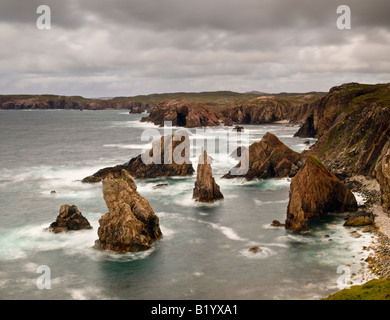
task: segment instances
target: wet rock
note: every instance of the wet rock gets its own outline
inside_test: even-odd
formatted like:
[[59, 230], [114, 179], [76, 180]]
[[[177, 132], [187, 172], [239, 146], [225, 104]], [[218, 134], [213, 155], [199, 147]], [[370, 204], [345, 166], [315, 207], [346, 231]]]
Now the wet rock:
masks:
[[155, 189], [164, 188], [169, 186], [169, 184], [165, 183], [161, 183], [163, 184], [158, 184], [153, 187], [153, 189]]
[[287, 212], [286, 225], [286, 229], [296, 232], [308, 230], [307, 220], [316, 219], [330, 212], [344, 212], [357, 210], [357, 203], [355, 197], [350, 190], [348, 190], [340, 180], [333, 174], [318, 160], [312, 156], [308, 156], [304, 166], [292, 180], [290, 187], [289, 202]]
[[211, 203], [224, 198], [220, 190], [219, 186], [212, 175], [211, 160], [208, 156], [206, 150], [199, 158], [199, 163], [197, 169], [197, 177], [193, 191], [193, 198], [200, 202]]
[[374, 216], [372, 212], [361, 212], [359, 211], [348, 216], [348, 219], [345, 221], [344, 226], [355, 226], [355, 227], [359, 226], [363, 226], [372, 225], [374, 222]]
[[248, 181], [256, 179], [278, 178], [291, 177], [295, 175], [303, 164], [302, 156], [298, 153], [289, 148], [284, 144], [274, 135], [268, 132], [263, 137], [260, 142], [254, 143], [242, 152], [241, 153], [241, 161], [233, 169], [227, 174], [223, 176], [223, 178], [232, 179], [232, 178], [243, 177]]
[[82, 214], [75, 205], [71, 205], [65, 204], [60, 207], [59, 214], [54, 222], [46, 229], [55, 233], [80, 230], [85, 229], [93, 229], [89, 222]]
[[98, 171], [92, 175], [84, 178], [81, 182], [86, 183], [94, 183], [102, 181], [111, 172], [114, 176], [119, 177], [123, 169], [129, 172], [132, 177], [137, 178], [152, 178], [176, 176], [188, 176], [193, 174], [194, 170], [191, 162], [189, 159], [189, 155], [190, 141], [188, 133], [180, 130], [166, 136], [161, 137], [161, 139], [154, 141], [152, 149], [130, 160], [127, 164], [104, 168]]
[[103, 195], [109, 212], [103, 215], [99, 221], [98, 235], [99, 239], [95, 243], [95, 248], [111, 250], [118, 252], [132, 252], [143, 251], [151, 248], [153, 241], [160, 239], [163, 236], [159, 226], [159, 219], [155, 214], [149, 202], [138, 193], [137, 187], [132, 177], [126, 170], [122, 170], [120, 177], [115, 177], [111, 172], [103, 181]]
[[262, 251], [260, 247], [256, 246], [252, 246], [254, 247], [251, 247], [248, 251], [252, 253], [257, 253]]
[[285, 227], [285, 224], [284, 224], [277, 220], [273, 220], [271, 224], [271, 226], [276, 227]]

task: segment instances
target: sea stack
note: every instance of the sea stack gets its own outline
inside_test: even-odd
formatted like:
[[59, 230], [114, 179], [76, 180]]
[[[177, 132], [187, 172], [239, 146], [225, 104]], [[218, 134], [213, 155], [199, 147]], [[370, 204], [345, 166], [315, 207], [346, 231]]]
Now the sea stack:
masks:
[[131, 176], [126, 170], [122, 170], [120, 177], [115, 176], [110, 172], [103, 181], [103, 195], [109, 212], [103, 215], [99, 221], [98, 238], [95, 243], [95, 247], [101, 249], [106, 249], [118, 252], [132, 252], [143, 251], [151, 248], [153, 241], [162, 238], [162, 233], [159, 226], [159, 219], [155, 214], [149, 202], [142, 196], [138, 193], [136, 184]]
[[357, 210], [357, 202], [352, 192], [332, 173], [318, 160], [312, 156], [308, 156], [304, 166], [294, 177], [291, 182], [290, 189], [290, 198], [287, 211], [287, 216], [285, 224], [286, 229], [296, 232], [307, 231], [309, 228], [306, 222], [308, 220], [318, 218], [330, 212], [344, 212], [348, 211], [352, 212]]
[[219, 185], [215, 181], [214, 177], [212, 176], [211, 159], [205, 150], [199, 158], [199, 163], [197, 169], [197, 177], [193, 191], [193, 198], [200, 202], [208, 203], [212, 203], [220, 199], [224, 198], [220, 190]]
[[194, 169], [189, 159], [190, 141], [189, 135], [186, 131], [178, 130], [171, 134], [164, 136], [157, 140], [153, 141], [151, 149], [131, 159], [127, 164], [114, 166], [101, 169], [92, 175], [84, 178], [81, 182], [86, 183], [94, 183], [102, 181], [110, 172], [117, 177], [121, 176], [121, 172], [124, 168], [133, 177], [137, 179], [146, 178], [152, 178], [176, 176], [189, 176], [194, 173]]
[[73, 231], [85, 229], [93, 229], [89, 222], [82, 214], [75, 205], [71, 205], [65, 204], [60, 207], [59, 214], [56, 219], [56, 221], [50, 224], [49, 228], [45, 229], [57, 233], [69, 231]]
[[243, 177], [248, 181], [256, 179], [281, 178], [294, 176], [303, 164], [302, 158], [301, 154], [292, 150], [279, 140], [274, 134], [267, 132], [259, 142], [255, 142], [246, 149], [241, 152], [241, 160], [235, 167], [235, 174], [232, 174], [232, 170], [227, 174], [223, 176], [223, 178], [232, 179], [232, 178]]

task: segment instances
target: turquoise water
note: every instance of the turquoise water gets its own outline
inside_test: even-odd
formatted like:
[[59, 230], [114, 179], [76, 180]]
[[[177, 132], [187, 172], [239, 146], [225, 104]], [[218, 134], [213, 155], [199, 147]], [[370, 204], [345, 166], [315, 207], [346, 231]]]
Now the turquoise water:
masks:
[[[0, 111], [1, 154], [0, 182], [0, 299], [317, 299], [335, 291], [338, 278], [337, 268], [348, 264], [353, 272], [359, 273], [364, 256], [361, 247], [370, 241], [369, 235], [355, 240], [342, 226], [343, 218], [333, 214], [320, 221], [312, 222], [310, 234], [297, 235], [280, 228], [269, 227], [272, 220], [285, 221], [290, 183], [288, 179], [247, 182], [240, 179], [226, 180], [221, 178], [237, 161], [224, 154], [219, 155], [213, 165], [213, 173], [226, 199], [211, 205], [202, 205], [191, 200], [195, 177], [162, 179], [136, 180], [139, 192], [149, 200], [160, 221], [164, 239], [155, 243], [150, 251], [138, 253], [114, 254], [93, 249], [94, 242], [97, 238], [98, 220], [107, 210], [102, 195], [101, 184], [82, 184], [80, 180], [101, 168], [122, 163], [139, 154], [147, 142], [142, 142], [140, 136], [145, 129], [158, 128], [151, 124], [139, 122], [141, 115], [131, 115], [124, 111]], [[56, 218], [60, 205], [75, 204], [92, 225], [94, 229], [63, 234], [54, 234], [43, 231]], [[277, 124], [244, 127], [250, 135], [250, 142], [259, 141], [267, 131], [274, 133], [285, 143], [296, 151], [301, 151], [308, 146], [303, 143], [307, 140], [293, 137], [298, 128]], [[47, 265], [51, 272], [51, 289], [41, 290], [37, 288], [37, 267]], [[247, 251], [254, 244], [263, 250], [256, 255]], [[167, 188], [153, 189], [157, 183], [169, 183]]]

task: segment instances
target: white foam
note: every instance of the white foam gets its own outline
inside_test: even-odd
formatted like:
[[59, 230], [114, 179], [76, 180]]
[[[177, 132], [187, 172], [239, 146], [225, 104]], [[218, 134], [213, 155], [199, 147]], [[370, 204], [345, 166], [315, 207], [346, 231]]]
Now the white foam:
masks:
[[219, 231], [229, 239], [231, 240], [238, 241], [248, 241], [248, 239], [240, 237], [235, 231], [235, 230], [229, 227], [223, 226], [219, 224], [201, 220], [191, 218], [187, 218], [190, 220], [205, 224], [209, 225], [214, 229]]
[[256, 199], [254, 199], [254, 202], [258, 205], [274, 204], [281, 203], [285, 203], [289, 202], [289, 199], [278, 200], [272, 201], [273, 200], [269, 201], [265, 201]]
[[152, 147], [152, 143], [148, 143], [150, 144], [143, 144], [145, 145], [139, 144], [104, 144], [103, 147], [116, 148], [121, 149], [140, 150], [144, 150], [151, 149]]

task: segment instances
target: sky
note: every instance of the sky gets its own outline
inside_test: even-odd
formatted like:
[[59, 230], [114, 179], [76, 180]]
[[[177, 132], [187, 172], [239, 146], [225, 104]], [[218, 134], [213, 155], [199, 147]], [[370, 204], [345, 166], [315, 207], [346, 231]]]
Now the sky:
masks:
[[[382, 0], [153, 0], [0, 0], [0, 94], [44, 94], [79, 95], [86, 97], [107, 97], [170, 92], [193, 92], [226, 90], [245, 92], [254, 90], [268, 93], [291, 92], [327, 91], [332, 87], [349, 82], [372, 83], [390, 82], [390, 0]], [[341, 14], [337, 14], [337, 7], [343, 3], [351, 8], [351, 29], [340, 30], [336, 23]], [[42, 4], [49, 6], [51, 13], [51, 29], [38, 29], [36, 23], [41, 15], [36, 9]]]

